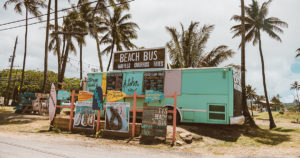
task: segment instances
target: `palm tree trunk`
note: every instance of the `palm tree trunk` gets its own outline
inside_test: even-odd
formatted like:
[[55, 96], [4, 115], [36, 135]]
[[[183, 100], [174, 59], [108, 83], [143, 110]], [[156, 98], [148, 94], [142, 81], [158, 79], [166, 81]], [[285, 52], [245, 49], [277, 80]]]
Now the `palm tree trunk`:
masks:
[[107, 73], [109, 70], [110, 66], [113, 54], [114, 44], [114, 39], [113, 39], [111, 48], [111, 52], [109, 61], [107, 69]]
[[251, 99], [251, 106], [252, 118], [253, 116], [253, 101]]
[[245, 124], [249, 124], [252, 127], [257, 127], [253, 119], [250, 115], [247, 104], [246, 97], [246, 85], [245, 68], [245, 22], [244, 17], [245, 19], [245, 13], [244, 0], [241, 0], [241, 13], [242, 21], [241, 19], [242, 27], [242, 31], [241, 48], [241, 79], [242, 97], [242, 102], [243, 114], [245, 118]]
[[22, 91], [23, 84], [24, 80], [25, 66], [26, 62], [27, 48], [27, 41], [28, 25], [28, 10], [26, 7], [26, 22], [25, 26], [26, 24], [25, 31], [25, 39], [24, 54], [23, 61], [22, 74], [20, 87], [20, 91]]
[[[56, 37], [55, 36], [56, 40], [56, 49], [58, 60], [58, 80], [60, 79], [61, 73], [61, 58], [60, 49], [60, 45], [59, 41], [58, 34], [55, 35]], [[57, 14], [58, 8], [58, 0], [55, 0], [55, 32], [59, 31], [58, 30], [58, 12]], [[61, 88], [61, 85], [58, 85], [58, 88]]]
[[51, 0], [49, 0], [48, 3], [47, 19], [46, 33], [45, 48], [45, 52], [44, 67], [44, 76], [43, 85], [42, 92], [45, 93], [46, 85], [47, 77], [48, 61], [48, 48], [49, 32], [49, 24], [50, 16], [51, 4]]
[[259, 48], [261, 60], [262, 68], [262, 72], [263, 82], [265, 97], [268, 111], [270, 124], [270, 129], [272, 129], [276, 127], [272, 114], [269, 103], [267, 91], [265, 77], [264, 61], [261, 43], [260, 31], [258, 31], [259, 43]]
[[80, 80], [82, 80], [82, 43], [80, 43]]
[[97, 48], [98, 56], [100, 67], [101, 72], [103, 72], [102, 55], [101, 57], [100, 46], [98, 36], [97, 35], [95, 36]]
[[62, 66], [60, 78], [59, 82], [62, 83], [63, 83], [65, 71], [66, 69], [67, 62], [69, 50], [69, 44], [70, 40], [69, 42], [70, 39], [67, 39], [66, 50], [63, 57]]

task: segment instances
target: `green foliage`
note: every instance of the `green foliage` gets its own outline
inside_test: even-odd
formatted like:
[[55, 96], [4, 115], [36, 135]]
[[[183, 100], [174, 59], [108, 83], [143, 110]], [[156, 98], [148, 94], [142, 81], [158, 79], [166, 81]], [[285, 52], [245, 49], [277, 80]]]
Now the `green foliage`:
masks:
[[[24, 84], [21, 91], [24, 92], [40, 93], [42, 92], [43, 78], [43, 73], [44, 72], [40, 71], [29, 70], [25, 72]], [[12, 72], [12, 78], [11, 83], [10, 94], [14, 93], [13, 92], [13, 87], [15, 87], [15, 94], [20, 85], [21, 71], [20, 69], [13, 69]], [[0, 95], [3, 96], [6, 92], [6, 88], [8, 83], [7, 79], [8, 79], [9, 70], [5, 69], [7, 70], [4, 70], [0, 71], [0, 79], [1, 77], [0, 85]], [[67, 90], [77, 90], [77, 92], [80, 88], [80, 80], [76, 78], [65, 78], [64, 81], [67, 85], [65, 88]], [[46, 92], [50, 92], [50, 88], [52, 83], [54, 83], [57, 87], [57, 73], [56, 73], [52, 71], [48, 71], [47, 73], [48, 79], [47, 77], [46, 88]], [[17, 78], [16, 82], [13, 81]], [[17, 76], [16, 74], [17, 71]]]
[[300, 57], [300, 48], [298, 48], [297, 51], [298, 52], [296, 56], [296, 57]]

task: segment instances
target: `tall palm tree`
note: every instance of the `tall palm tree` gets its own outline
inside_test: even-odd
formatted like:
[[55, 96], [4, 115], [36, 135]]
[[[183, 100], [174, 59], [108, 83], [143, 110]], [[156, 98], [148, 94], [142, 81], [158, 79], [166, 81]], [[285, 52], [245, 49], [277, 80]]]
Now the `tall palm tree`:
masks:
[[45, 51], [44, 64], [44, 77], [42, 91], [44, 94], [45, 92], [47, 77], [48, 63], [48, 48], [49, 34], [50, 18], [51, 2], [51, 0], [48, 0], [47, 18], [46, 31], [45, 47]]
[[12, 4], [16, 4], [15, 5], [14, 9], [16, 13], [21, 14], [22, 14], [23, 6], [25, 9], [25, 14], [26, 19], [25, 24], [25, 36], [24, 55], [23, 60], [22, 75], [20, 87], [20, 90], [22, 90], [24, 78], [25, 69], [27, 52], [27, 46], [28, 20], [28, 15], [31, 14], [36, 17], [40, 20], [42, 20], [41, 17], [38, 17], [41, 13], [39, 9], [40, 8], [45, 8], [46, 6], [44, 0], [7, 0], [4, 4], [3, 8], [7, 9], [8, 5]]
[[178, 32], [176, 28], [172, 27], [165, 27], [170, 34], [172, 39], [166, 44], [170, 54], [170, 58], [173, 64], [172, 67], [176, 68], [199, 67], [207, 67], [216, 66], [227, 59], [233, 56], [234, 52], [224, 45], [219, 46], [215, 48], [211, 51], [207, 53], [203, 53], [211, 33], [214, 28], [214, 25], [205, 25], [198, 30], [199, 22], [191, 22], [191, 23], [186, 31], [181, 23], [181, 33]]
[[[286, 27], [289, 25], [288, 24], [275, 17], [267, 17], [269, 4], [271, 3], [271, 0], [264, 2], [260, 7], [256, 0], [252, 0], [252, 4], [251, 4], [247, 7], [245, 7], [246, 14], [245, 21], [245, 30], [246, 32], [245, 41], [248, 42], [252, 41], [253, 45], [259, 44], [259, 49], [262, 66], [262, 72], [264, 91], [266, 99], [269, 116], [270, 124], [270, 129], [274, 128], [276, 127], [270, 108], [267, 90], [265, 78], [264, 60], [263, 55], [262, 48], [261, 35], [261, 31], [263, 31], [267, 33], [270, 37], [276, 40], [281, 42], [281, 38], [276, 34], [276, 32], [283, 33], [283, 31], [280, 27]], [[235, 33], [233, 37], [237, 37], [241, 35], [242, 31], [241, 29], [241, 25], [236, 25], [231, 28], [234, 33]], [[233, 15], [232, 19], [239, 22], [242, 20], [242, 17], [238, 15]]]
[[103, 29], [107, 32], [106, 33], [102, 38], [100, 43], [105, 44], [109, 44], [109, 46], [104, 49], [103, 52], [108, 54], [110, 51], [110, 55], [109, 62], [107, 67], [107, 71], [109, 71], [113, 54], [115, 48], [115, 46], [117, 51], [121, 51], [124, 48], [128, 50], [132, 48], [138, 48], [133, 44], [131, 40], [133, 39], [137, 39], [137, 36], [136, 29], [139, 29], [138, 25], [135, 23], [127, 20], [131, 19], [131, 14], [127, 14], [123, 15], [123, 11], [124, 11], [123, 7], [121, 7], [117, 6], [113, 8], [113, 13], [108, 12], [108, 13], [101, 23], [103, 25]]
[[251, 103], [251, 107], [252, 115], [253, 117], [253, 101], [256, 97], [257, 96], [256, 91], [256, 90], [254, 87], [253, 89], [251, 85], [247, 85], [246, 88], [246, 95], [247, 99], [250, 99]]
[[298, 52], [296, 56], [296, 57], [300, 57], [300, 48], [298, 48], [297, 51]]

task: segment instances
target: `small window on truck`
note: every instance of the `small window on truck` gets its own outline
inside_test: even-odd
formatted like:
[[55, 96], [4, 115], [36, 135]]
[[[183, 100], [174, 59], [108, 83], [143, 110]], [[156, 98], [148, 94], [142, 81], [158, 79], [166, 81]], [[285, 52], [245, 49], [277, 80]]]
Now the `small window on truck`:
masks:
[[209, 119], [218, 120], [225, 120], [225, 114], [226, 110], [225, 109], [225, 105], [215, 105], [211, 104], [213, 105], [209, 105]]

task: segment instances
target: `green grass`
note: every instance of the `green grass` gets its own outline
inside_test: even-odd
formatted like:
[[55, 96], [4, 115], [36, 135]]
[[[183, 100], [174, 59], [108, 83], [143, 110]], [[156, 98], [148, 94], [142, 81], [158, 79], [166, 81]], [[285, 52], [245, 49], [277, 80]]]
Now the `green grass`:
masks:
[[[300, 113], [290, 112], [286, 112], [283, 114], [278, 113], [280, 112], [272, 112], [272, 114], [275, 120], [279, 120], [291, 122], [289, 121], [295, 121], [296, 119], [300, 120]], [[261, 119], [269, 119], [269, 117], [268, 112], [263, 112], [261, 113], [256, 113], [258, 114], [254, 115], [254, 118]]]

